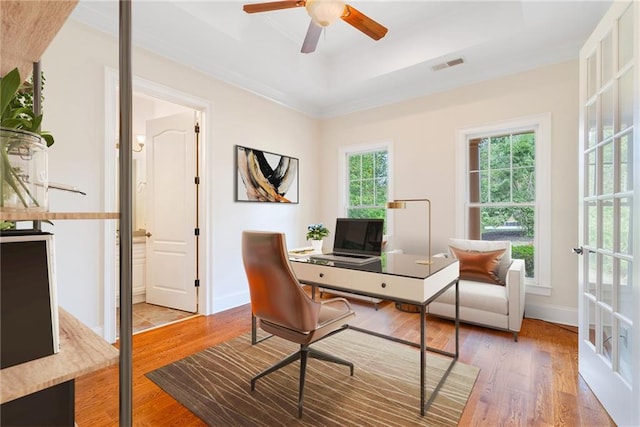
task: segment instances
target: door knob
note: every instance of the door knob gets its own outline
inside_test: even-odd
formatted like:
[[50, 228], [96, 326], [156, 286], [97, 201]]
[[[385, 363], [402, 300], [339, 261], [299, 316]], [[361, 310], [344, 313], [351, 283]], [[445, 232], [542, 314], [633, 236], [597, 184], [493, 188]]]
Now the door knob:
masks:
[[580, 255], [584, 254], [583, 253], [583, 249], [582, 247], [578, 247], [576, 248], [572, 248], [572, 251], [577, 254]]
[[151, 237], [152, 235], [152, 233], [148, 232], [146, 232], [145, 235], [147, 237]]

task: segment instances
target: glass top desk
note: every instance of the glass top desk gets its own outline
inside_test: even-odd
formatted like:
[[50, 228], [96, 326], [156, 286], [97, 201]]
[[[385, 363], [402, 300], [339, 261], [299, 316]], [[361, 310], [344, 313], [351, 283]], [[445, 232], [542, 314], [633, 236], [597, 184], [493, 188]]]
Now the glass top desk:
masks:
[[[313, 298], [317, 287], [330, 290], [335, 290], [402, 303], [412, 304], [420, 307], [420, 344], [411, 342], [353, 326], [349, 328], [420, 348], [421, 352], [420, 399], [422, 416], [437, 394], [456, 361], [459, 353], [459, 295], [458, 291], [459, 261], [448, 258], [432, 258], [432, 264], [428, 265], [415, 263], [425, 257], [417, 255], [386, 253], [377, 261], [361, 265], [303, 258], [291, 258], [291, 265], [298, 279], [302, 283], [313, 287], [312, 294]], [[452, 286], [455, 287], [456, 298], [455, 311], [455, 352], [452, 353], [426, 346], [425, 338], [426, 320], [426, 306]], [[425, 403], [426, 357], [427, 350], [453, 358], [450, 365], [427, 401]], [[253, 343], [257, 342], [255, 318], [253, 328]]]

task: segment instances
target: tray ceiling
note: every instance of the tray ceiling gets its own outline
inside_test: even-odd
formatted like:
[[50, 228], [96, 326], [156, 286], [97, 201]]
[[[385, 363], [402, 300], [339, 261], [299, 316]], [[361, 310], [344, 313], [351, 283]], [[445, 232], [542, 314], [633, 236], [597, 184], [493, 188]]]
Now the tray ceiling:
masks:
[[[395, 1], [349, 1], [352, 6], [389, 28], [388, 34], [377, 43], [341, 20], [324, 30], [315, 53], [303, 55], [300, 51], [310, 20], [304, 8], [299, 8], [253, 14], [244, 13], [240, 1], [133, 1], [133, 44], [265, 97], [314, 117], [331, 117], [447, 90], [473, 83], [576, 58], [582, 45], [610, 5], [610, 1]], [[118, 2], [81, 0], [70, 18], [117, 37], [118, 21]], [[433, 71], [434, 66], [463, 58], [462, 64]]]

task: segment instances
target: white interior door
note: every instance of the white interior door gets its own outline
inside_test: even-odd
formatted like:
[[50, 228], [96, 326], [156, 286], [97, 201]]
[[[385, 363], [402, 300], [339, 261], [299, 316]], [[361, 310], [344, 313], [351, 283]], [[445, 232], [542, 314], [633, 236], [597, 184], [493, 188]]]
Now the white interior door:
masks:
[[612, 418], [620, 426], [640, 426], [640, 259], [639, 215], [640, 209], [640, 137], [639, 133], [640, 93], [638, 32], [640, 19], [639, 2], [615, 2], [580, 52], [581, 157], [580, 161], [581, 195], [580, 226], [582, 255], [580, 259], [579, 290], [579, 371]]
[[194, 180], [196, 173], [196, 151], [195, 120], [192, 113], [185, 113], [147, 121], [146, 129], [147, 143], [147, 251], [146, 302], [191, 312], [197, 312], [196, 263], [196, 186]]

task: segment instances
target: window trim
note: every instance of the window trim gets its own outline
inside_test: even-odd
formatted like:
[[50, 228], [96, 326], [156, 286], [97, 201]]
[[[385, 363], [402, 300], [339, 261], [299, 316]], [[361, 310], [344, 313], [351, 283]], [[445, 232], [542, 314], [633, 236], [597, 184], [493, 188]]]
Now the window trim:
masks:
[[[348, 179], [346, 166], [347, 164], [346, 159], [349, 154], [356, 154], [374, 151], [386, 150], [388, 162], [387, 166], [388, 198], [393, 201], [393, 141], [379, 141], [359, 144], [347, 145], [339, 146], [338, 155], [338, 175], [339, 180], [338, 185], [338, 217], [346, 217], [348, 212], [348, 193], [347, 189], [348, 183]], [[393, 235], [393, 221], [392, 212], [387, 212], [387, 235]]]
[[473, 139], [532, 130], [536, 133], [536, 194], [535, 213], [536, 217], [535, 234], [536, 249], [535, 254], [536, 277], [526, 279], [526, 293], [547, 296], [551, 296], [551, 184], [550, 180], [551, 164], [551, 112], [543, 114], [528, 116], [471, 127], [456, 129], [456, 147], [455, 154], [456, 160], [455, 237], [464, 238], [467, 234], [468, 204], [468, 141]]

